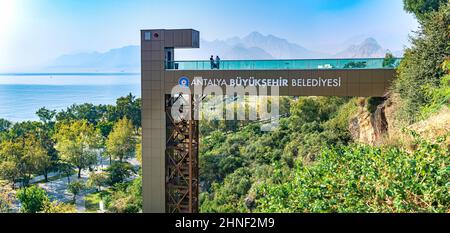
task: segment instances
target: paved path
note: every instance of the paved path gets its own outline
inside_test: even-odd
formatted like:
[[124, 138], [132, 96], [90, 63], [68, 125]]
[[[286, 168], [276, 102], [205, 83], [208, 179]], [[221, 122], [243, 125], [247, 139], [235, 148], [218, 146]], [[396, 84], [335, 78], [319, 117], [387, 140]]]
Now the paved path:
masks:
[[[67, 191], [68, 184], [68, 180], [66, 176], [62, 176], [61, 178], [54, 180], [50, 179], [60, 175], [58, 172], [49, 173], [48, 177], [50, 181], [46, 183], [44, 181], [45, 179], [43, 175], [37, 176], [30, 180], [30, 184], [36, 184], [45, 190], [49, 196], [50, 200], [68, 203], [73, 200], [73, 195]], [[75, 204], [78, 213], [86, 212], [85, 203], [85, 195], [95, 192], [95, 189], [87, 189], [77, 196]], [[86, 170], [82, 170], [80, 179], [79, 180], [77, 174], [70, 176], [70, 182], [80, 180], [85, 183], [88, 179], [91, 173], [90, 171]], [[94, 171], [101, 171], [106, 169], [110, 166], [109, 159], [102, 158], [98, 160], [102, 162], [98, 166], [94, 167]], [[140, 163], [134, 158], [126, 160], [135, 167], [140, 166]], [[129, 181], [135, 179], [136, 175], [134, 175], [127, 179]], [[18, 182], [16, 187], [21, 187]]]
[[[51, 200], [56, 200], [62, 202], [71, 202], [73, 199], [73, 195], [67, 191], [68, 181], [67, 177], [65, 177], [46, 183], [41, 183], [37, 185], [46, 190]], [[78, 213], [82, 213], [86, 211], [85, 204], [85, 196], [96, 191], [93, 189], [89, 189], [84, 191], [78, 195], [75, 203], [76, 207]], [[86, 183], [91, 173], [87, 170], [82, 170], [80, 179], [78, 179], [77, 174], [71, 176], [70, 179], [71, 182], [79, 180]], [[106, 159], [102, 160], [102, 164], [93, 169], [98, 171], [107, 169], [109, 166], [109, 160]], [[133, 159], [126, 160], [134, 166], [139, 166], [140, 164], [134, 157]], [[135, 179], [136, 177], [134, 174], [129, 180]]]
[[[62, 202], [71, 202], [73, 199], [73, 195], [67, 191], [68, 184], [68, 180], [65, 176], [64, 178], [58, 179], [54, 181], [51, 181], [47, 183], [41, 183], [37, 185], [46, 190], [47, 193], [52, 201], [55, 200]], [[76, 207], [78, 212], [85, 212], [85, 207], [84, 196], [92, 191], [90, 190], [86, 190], [78, 195], [76, 201]], [[76, 174], [70, 177], [70, 182], [79, 181], [86, 182], [89, 176], [89, 172], [83, 171], [79, 180]]]
[[83, 194], [81, 195], [79, 195], [76, 200], [76, 208], [78, 213], [82, 213], [86, 212], [85, 203], [85, 197], [84, 199], [85, 195]]

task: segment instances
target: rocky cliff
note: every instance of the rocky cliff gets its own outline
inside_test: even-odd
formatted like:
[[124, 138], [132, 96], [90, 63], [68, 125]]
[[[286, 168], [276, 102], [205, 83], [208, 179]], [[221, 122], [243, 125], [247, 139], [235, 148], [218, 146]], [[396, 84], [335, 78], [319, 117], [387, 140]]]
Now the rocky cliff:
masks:
[[389, 137], [389, 122], [386, 116], [386, 110], [391, 101], [387, 100], [383, 102], [383, 103], [377, 106], [375, 112], [370, 112], [367, 108], [365, 101], [360, 100], [360, 104], [358, 110], [354, 117], [350, 119], [349, 129], [354, 140], [361, 143], [373, 145], [377, 145], [383, 142], [383, 138]]
[[398, 120], [396, 116], [396, 112], [399, 107], [399, 102], [397, 96], [390, 96], [376, 106], [375, 110], [371, 112], [368, 110], [367, 101], [361, 98], [357, 113], [349, 120], [349, 127], [353, 140], [360, 143], [372, 145], [394, 144], [396, 145], [411, 146], [412, 138], [408, 131], [408, 130], [412, 130], [425, 139], [434, 141], [450, 132], [450, 110], [447, 106], [442, 107], [439, 111], [427, 119], [411, 125], [406, 125]]

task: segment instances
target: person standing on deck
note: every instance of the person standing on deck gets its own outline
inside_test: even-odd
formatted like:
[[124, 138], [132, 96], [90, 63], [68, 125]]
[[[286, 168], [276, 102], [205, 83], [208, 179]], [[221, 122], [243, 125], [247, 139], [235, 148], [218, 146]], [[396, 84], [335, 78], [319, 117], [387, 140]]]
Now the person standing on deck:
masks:
[[215, 68], [214, 58], [212, 54], [210, 58], [211, 70]]
[[217, 55], [215, 60], [216, 66], [217, 67], [215, 68], [220, 69], [220, 57], [218, 56]]

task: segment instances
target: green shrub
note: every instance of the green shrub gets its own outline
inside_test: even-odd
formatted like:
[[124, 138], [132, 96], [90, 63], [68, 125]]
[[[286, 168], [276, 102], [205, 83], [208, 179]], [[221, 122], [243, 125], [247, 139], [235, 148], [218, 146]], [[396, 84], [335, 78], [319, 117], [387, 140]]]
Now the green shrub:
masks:
[[389, 53], [386, 53], [385, 58], [384, 58], [382, 66], [385, 67], [391, 67], [391, 68], [395, 66], [396, 60], [394, 56], [391, 52], [387, 52]]
[[112, 185], [124, 182], [127, 178], [136, 173], [133, 167], [130, 163], [126, 162], [124, 162], [114, 161], [111, 166], [106, 169], [109, 173], [109, 183]]
[[424, 119], [428, 118], [432, 114], [436, 112], [444, 105], [450, 108], [450, 58], [443, 63], [442, 67], [444, 71], [449, 73], [443, 77], [440, 82], [440, 86], [438, 88], [434, 88], [428, 85], [424, 86], [424, 90], [425, 94], [429, 100], [429, 103], [421, 108], [421, 118]]
[[74, 181], [69, 184], [67, 188], [69, 192], [73, 195], [73, 199], [72, 202], [75, 203], [76, 201], [76, 196], [81, 193], [85, 188], [86, 190], [86, 185], [81, 181]]
[[202, 139], [200, 151], [200, 180], [201, 188], [204, 192], [201, 196], [201, 212], [247, 212], [253, 210], [253, 195], [251, 191], [254, 185], [265, 182], [278, 184], [291, 181], [291, 171], [298, 160], [312, 162], [322, 149], [330, 145], [346, 145], [351, 139], [348, 129], [349, 118], [354, 115], [357, 109], [356, 99], [331, 97], [304, 97], [289, 103], [291, 116], [281, 119], [279, 126], [276, 130], [269, 132], [261, 132], [257, 123], [253, 123], [232, 134], [225, 134], [219, 130]]
[[201, 195], [202, 202], [201, 207], [201, 212], [210, 212], [208, 213], [217, 212], [221, 213], [238, 212], [246, 212], [247, 210], [244, 204], [244, 200], [245, 196], [248, 192], [252, 185], [250, 169], [246, 168], [239, 168], [233, 173], [227, 176], [222, 186], [214, 182], [212, 189], [214, 194], [209, 198], [206, 193]]
[[414, 13], [417, 18], [422, 21], [427, 19], [427, 17], [429, 17], [430, 12], [432, 12], [438, 10], [441, 5], [445, 5], [449, 1], [447, 0], [404, 0], [404, 9], [410, 13]]
[[118, 213], [137, 213], [142, 211], [142, 203], [143, 205], [142, 196], [142, 178], [138, 176], [138, 178], [129, 183], [121, 183], [121, 185], [116, 185], [112, 194], [107, 196], [104, 200], [109, 212]]
[[297, 164], [292, 181], [279, 184], [262, 184], [256, 188], [257, 211], [262, 212], [443, 212], [448, 212], [450, 205], [449, 181], [450, 177], [448, 147], [419, 140], [417, 149], [412, 153], [396, 148], [379, 148], [356, 145], [327, 149], [322, 152], [318, 163], [312, 166], [306, 166], [301, 163]]
[[448, 36], [450, 33], [450, 3], [440, 7], [439, 12], [433, 12], [428, 19], [423, 21], [421, 29], [417, 33], [412, 39], [412, 47], [407, 49], [404, 57], [398, 69], [398, 77], [394, 83], [394, 91], [399, 94], [402, 99], [402, 107], [399, 115], [401, 119], [408, 123], [412, 123], [421, 120], [421, 108], [432, 103], [433, 99], [429, 93], [441, 87], [441, 80], [446, 73], [440, 68], [444, 61], [450, 57], [450, 37]]
[[26, 213], [37, 213], [44, 210], [46, 202], [47, 203], [49, 203], [49, 201], [46, 191], [36, 186], [30, 186], [32, 187], [24, 188], [18, 191], [17, 195], [17, 199], [20, 201], [21, 205], [21, 212]]

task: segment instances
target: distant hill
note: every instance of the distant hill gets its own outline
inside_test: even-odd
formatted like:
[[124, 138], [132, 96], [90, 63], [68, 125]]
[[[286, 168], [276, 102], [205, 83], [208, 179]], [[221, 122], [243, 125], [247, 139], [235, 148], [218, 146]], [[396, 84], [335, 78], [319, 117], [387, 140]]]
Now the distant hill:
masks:
[[233, 60], [234, 59], [274, 59], [274, 57], [262, 48], [258, 47], [250, 46], [246, 46], [240, 43], [235, 44], [231, 44], [224, 41], [219, 40], [211, 41], [201, 40], [200, 45], [200, 49], [195, 49], [177, 50], [175, 54], [177, 60], [207, 60], [212, 55], [219, 55], [223, 59]]
[[336, 54], [334, 57], [339, 58], [383, 58], [386, 54], [388, 51], [380, 46], [378, 42], [373, 38], [367, 38], [361, 43], [353, 45], [351, 45], [346, 49]]
[[253, 32], [242, 38], [234, 37], [224, 40], [216, 40], [211, 42], [203, 40], [201, 42], [200, 49], [190, 50], [181, 50], [176, 52], [177, 59], [186, 60], [208, 59], [212, 55], [219, 55], [223, 59], [302, 59], [326, 57], [324, 54], [312, 51], [294, 43], [289, 42], [285, 39], [270, 35], [264, 35], [258, 32]]
[[241, 39], [235, 38], [226, 41], [230, 44], [242, 44], [247, 47], [256, 47], [260, 48], [264, 50], [270, 54], [275, 58], [293, 59], [300, 58], [316, 58], [323, 57], [324, 54], [312, 51], [305, 48], [297, 44], [289, 42], [285, 39], [280, 38], [272, 35], [265, 36], [258, 32], [253, 32]]
[[50, 63], [45, 69], [48, 72], [90, 72], [140, 72], [140, 46], [127, 46], [121, 48], [113, 49], [107, 52], [103, 53], [94, 52], [90, 53], [81, 53], [69, 55], [64, 55], [59, 57]]
[[[349, 40], [344, 46], [342, 45], [343, 50], [334, 55], [325, 54], [311, 50], [282, 38], [277, 37], [273, 35], [264, 35], [258, 32], [253, 32], [243, 38], [234, 37], [224, 40], [217, 40], [211, 41], [201, 40], [200, 49], [183, 49], [177, 50], [175, 54], [177, 60], [208, 60], [211, 55], [219, 55], [223, 60], [250, 59], [297, 59], [328, 58], [332, 57], [339, 58], [365, 58], [384, 57], [388, 50], [384, 48], [373, 38], [362, 39], [360, 38]], [[104, 53], [95, 52], [89, 53], [79, 53], [61, 56], [50, 62], [43, 70], [46, 72], [140, 72], [140, 46], [127, 46], [121, 48], [113, 49]], [[402, 51], [397, 51], [393, 54], [397, 56], [402, 55]]]

